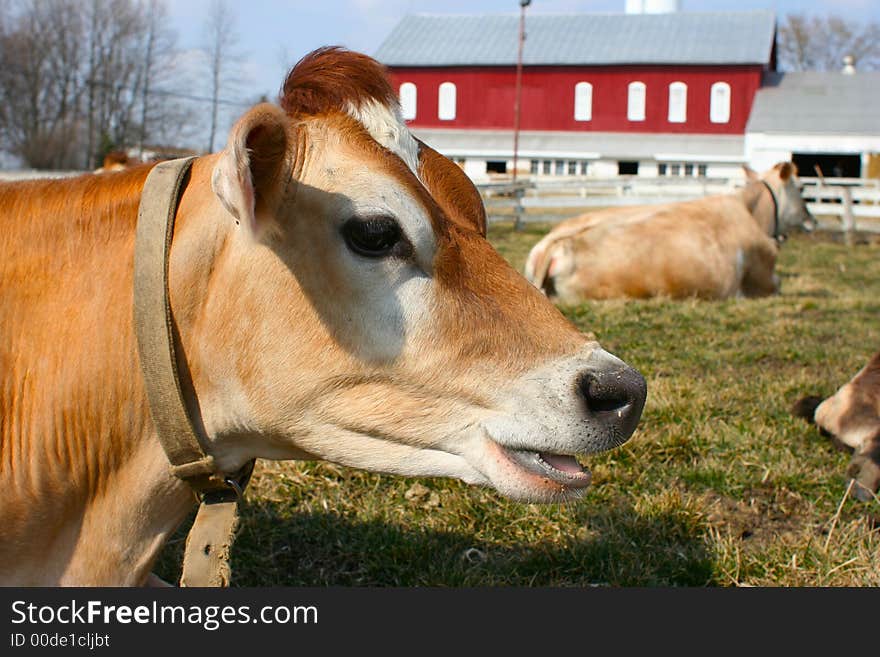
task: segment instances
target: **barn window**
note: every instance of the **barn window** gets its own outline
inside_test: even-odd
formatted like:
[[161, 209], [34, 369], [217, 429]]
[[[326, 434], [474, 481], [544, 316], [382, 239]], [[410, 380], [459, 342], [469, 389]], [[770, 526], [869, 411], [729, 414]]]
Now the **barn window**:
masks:
[[646, 94], [646, 87], [644, 83], [636, 80], [628, 85], [628, 94], [627, 117], [629, 121], [645, 121]]
[[575, 94], [574, 117], [576, 121], [590, 121], [592, 117], [592, 85], [587, 82], [578, 82], [575, 86]]
[[725, 82], [716, 82], [711, 86], [710, 101], [710, 121], [713, 123], [725, 123], [729, 122], [730, 118], [731, 92], [730, 85]]
[[445, 82], [440, 84], [439, 88], [438, 103], [438, 118], [441, 120], [454, 120], [456, 117], [456, 87], [454, 83], [450, 82]]
[[417, 89], [414, 83], [409, 82], [405, 82], [400, 85], [399, 91], [399, 95], [401, 106], [402, 115], [404, 120], [412, 120], [416, 118], [417, 102]]
[[671, 123], [684, 123], [686, 120], [687, 98], [687, 85], [682, 82], [674, 82], [669, 85], [669, 94], [668, 121]]

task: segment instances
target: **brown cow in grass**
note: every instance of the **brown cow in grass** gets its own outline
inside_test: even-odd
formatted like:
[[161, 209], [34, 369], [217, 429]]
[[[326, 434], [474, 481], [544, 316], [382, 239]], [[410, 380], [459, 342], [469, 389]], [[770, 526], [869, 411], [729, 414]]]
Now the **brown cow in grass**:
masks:
[[838, 389], [835, 394], [825, 399], [813, 396], [806, 397], [798, 401], [793, 408], [793, 413], [815, 423], [823, 434], [828, 435], [836, 446], [853, 454], [847, 473], [856, 483], [853, 492], [858, 499], [868, 501], [880, 490], [880, 351], [878, 351], [854, 377]]
[[743, 189], [730, 194], [712, 196], [692, 201], [657, 205], [613, 208], [589, 213], [562, 222], [532, 248], [525, 267], [526, 278], [552, 298], [564, 304], [576, 304], [588, 299], [655, 297], [719, 299], [736, 296], [754, 297], [770, 295], [778, 291], [779, 283], [774, 271], [777, 254], [777, 238], [786, 230], [812, 221], [799, 192], [793, 163], [779, 163], [760, 177], [752, 170], [746, 169], [749, 180]]
[[[284, 84], [281, 107], [263, 103], [245, 114], [233, 128], [223, 152], [196, 158], [177, 211], [170, 261], [170, 301], [179, 341], [179, 368], [191, 378], [191, 411], [220, 474], [234, 472], [251, 459], [321, 459], [376, 471], [417, 476], [445, 476], [492, 487], [517, 500], [559, 502], [580, 497], [591, 478], [575, 457], [620, 446], [634, 431], [646, 399], [645, 382], [639, 373], [586, 337], [497, 253], [485, 238], [485, 212], [478, 192], [456, 165], [413, 137], [401, 117], [395, 92], [377, 61], [332, 47], [311, 53], [294, 68]], [[10, 585], [136, 585], [144, 583], [163, 544], [194, 506], [193, 490], [172, 475], [151, 420], [139, 367], [132, 317], [133, 246], [140, 197], [149, 165], [110, 175], [0, 185], [0, 583]]]

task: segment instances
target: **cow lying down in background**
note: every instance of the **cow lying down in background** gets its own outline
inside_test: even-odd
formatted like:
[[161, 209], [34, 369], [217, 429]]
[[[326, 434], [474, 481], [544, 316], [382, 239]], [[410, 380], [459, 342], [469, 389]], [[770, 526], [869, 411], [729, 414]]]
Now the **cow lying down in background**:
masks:
[[857, 482], [852, 491], [862, 501], [872, 500], [880, 487], [880, 350], [870, 360], [853, 378], [838, 389], [835, 394], [825, 399], [813, 396], [804, 397], [794, 405], [793, 413], [815, 423], [823, 434], [829, 436], [836, 446], [853, 454], [846, 474]]
[[746, 167], [747, 182], [745, 187], [729, 194], [715, 195], [691, 201], [656, 205], [611, 208], [582, 215], [562, 222], [532, 248], [525, 267], [525, 277], [554, 300], [567, 304], [576, 304], [588, 299], [603, 299], [623, 297], [641, 298], [654, 297], [720, 299], [737, 296], [754, 297], [771, 295], [778, 291], [779, 283], [774, 271], [778, 249], [777, 241], [787, 229], [809, 226], [814, 220], [807, 210], [796, 182], [796, 168], [790, 161], [776, 165], [761, 176]]

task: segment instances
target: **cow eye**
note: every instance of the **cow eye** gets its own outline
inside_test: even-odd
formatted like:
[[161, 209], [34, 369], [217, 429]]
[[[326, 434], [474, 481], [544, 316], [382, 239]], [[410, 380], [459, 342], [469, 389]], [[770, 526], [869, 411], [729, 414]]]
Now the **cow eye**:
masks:
[[403, 255], [402, 250], [404, 242], [402, 232], [396, 220], [386, 216], [377, 216], [373, 217], [357, 217], [349, 219], [341, 228], [342, 235], [349, 249], [362, 256], [372, 258], [379, 258], [391, 255]]

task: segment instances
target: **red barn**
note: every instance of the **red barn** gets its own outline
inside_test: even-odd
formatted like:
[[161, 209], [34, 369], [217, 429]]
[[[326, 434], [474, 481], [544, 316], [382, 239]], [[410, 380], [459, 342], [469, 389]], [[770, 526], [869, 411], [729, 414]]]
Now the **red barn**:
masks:
[[[769, 11], [689, 13], [673, 12], [657, 14], [629, 13], [617, 14], [533, 15], [526, 16], [521, 89], [520, 131], [518, 137], [518, 173], [545, 176], [637, 174], [641, 175], [736, 176], [745, 158], [744, 137], [752, 105], [765, 73], [775, 70], [775, 16]], [[519, 15], [450, 16], [414, 15], [403, 18], [378, 50], [375, 57], [388, 66], [400, 94], [404, 115], [416, 134], [462, 164], [474, 179], [512, 171], [513, 161]]]

